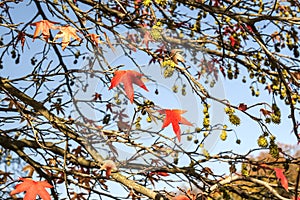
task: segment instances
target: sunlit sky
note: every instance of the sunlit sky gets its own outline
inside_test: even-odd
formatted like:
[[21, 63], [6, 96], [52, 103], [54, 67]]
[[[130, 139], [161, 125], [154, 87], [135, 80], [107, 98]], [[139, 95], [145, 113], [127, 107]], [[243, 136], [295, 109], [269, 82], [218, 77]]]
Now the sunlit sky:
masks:
[[[231, 150], [242, 153], [247, 151], [252, 148], [257, 147], [256, 140], [261, 133], [261, 130], [257, 124], [239, 111], [236, 112], [241, 119], [241, 125], [236, 127], [228, 123], [229, 128], [233, 128], [235, 131], [238, 137], [242, 141], [240, 145], [235, 144], [236, 137], [234, 133], [230, 132], [226, 141], [220, 141], [217, 133], [214, 139], [209, 139], [209, 144], [206, 144], [207, 149], [213, 153], [225, 150]], [[218, 82], [215, 87], [211, 89], [208, 85], [206, 87], [210, 93], [219, 97], [230, 100], [232, 105], [237, 105], [240, 103], [244, 103], [248, 105], [265, 101], [271, 103], [272, 96], [267, 93], [264, 88], [260, 88], [261, 94], [258, 98], [251, 96], [251, 92], [249, 88], [251, 81], [250, 79], [244, 84], [241, 80], [246, 71], [241, 68], [241, 76], [236, 80], [223, 79], [221, 74]], [[185, 98], [178, 94], [175, 94], [168, 88], [174, 84], [174, 79], [165, 79], [161, 78], [159, 82], [159, 86], [162, 91], [159, 96], [153, 95], [153, 93], [147, 95], [155, 102], [159, 101], [159, 106], [169, 108], [175, 108], [179, 106], [189, 111], [184, 115], [187, 119], [192, 109], [192, 114], [195, 114], [194, 103], [187, 102]], [[28, 57], [33, 57], [32, 53], [36, 52], [44, 47], [44, 42], [37, 40], [33, 43], [30, 39], [27, 39], [21, 58], [21, 64], [17, 65], [9, 64], [10, 60], [3, 61], [5, 68], [0, 72], [3, 77], [20, 77], [32, 70], [32, 66]], [[282, 123], [279, 125], [271, 125], [270, 128], [271, 132], [277, 137], [277, 142], [296, 144], [295, 136], [291, 134], [292, 126], [287, 117], [289, 111], [286, 106], [279, 104], [282, 102], [277, 101], [282, 109]], [[25, 6], [25, 3], [21, 3], [13, 9], [15, 14], [12, 17], [16, 23], [23, 23], [29, 20], [36, 14], [36, 10]], [[225, 124], [228, 118], [222, 111], [224, 107], [218, 103], [210, 101], [213, 111], [211, 114], [212, 121], [216, 121], [218, 122], [224, 118]], [[111, 58], [107, 58], [115, 65], [127, 63], [128, 59], [120, 52], [116, 52], [115, 54], [111, 54]], [[141, 66], [148, 66], [149, 60], [151, 58], [141, 58], [138, 54], [137, 59]], [[156, 76], [160, 71], [157, 63], [153, 72], [145, 68], [150, 74]], [[259, 109], [262, 107], [257, 107], [257, 109], [254, 108], [252, 113], [256, 116], [261, 116]], [[157, 86], [151, 82], [147, 82], [146, 85], [153, 91]], [[202, 120], [200, 116], [198, 120], [190, 120], [197, 124], [201, 125]], [[202, 105], [196, 105], [201, 110], [197, 110], [196, 114], [202, 114]], [[34, 33], [34, 26], [31, 31], [29, 27], [25, 31]], [[188, 100], [193, 95], [189, 89]], [[197, 67], [190, 63], [186, 63], [193, 67]], [[50, 19], [55, 21], [55, 18], [53, 18], [49, 15]], [[171, 102], [169, 97], [174, 98]], [[161, 98], [162, 94], [166, 97]], [[48, 59], [51, 59], [50, 54]], [[39, 18], [34, 21], [40, 20]]]

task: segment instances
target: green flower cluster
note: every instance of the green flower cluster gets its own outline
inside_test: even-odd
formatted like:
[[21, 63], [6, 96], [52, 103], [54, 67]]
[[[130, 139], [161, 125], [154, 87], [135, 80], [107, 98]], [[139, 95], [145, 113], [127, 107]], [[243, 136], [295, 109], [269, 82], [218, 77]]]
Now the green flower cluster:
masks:
[[150, 33], [152, 37], [152, 39], [157, 41], [161, 39], [162, 39], [162, 34], [161, 36], [162, 32], [162, 24], [161, 22], [157, 22], [151, 29]]
[[277, 144], [275, 142], [275, 138], [276, 140], [275, 136], [271, 136], [270, 139], [269, 153], [273, 158], [278, 159], [279, 157], [279, 150]]
[[229, 107], [225, 107], [224, 112], [225, 110], [225, 113], [229, 116], [229, 120], [232, 124], [237, 126], [240, 125], [241, 121], [240, 123], [240, 118], [236, 115], [235, 114], [234, 115], [235, 111], [233, 108]]
[[210, 125], [210, 121], [209, 114], [208, 110], [210, 106], [209, 104], [204, 104], [203, 113], [204, 114], [203, 123], [204, 128], [209, 129]]
[[168, 60], [164, 60], [161, 64], [161, 67], [164, 68], [164, 77], [167, 78], [171, 77], [173, 74], [175, 70], [176, 63], [172, 60], [170, 59], [166, 59]]
[[274, 124], [280, 124], [281, 120], [281, 114], [280, 110], [276, 104], [274, 104], [276, 103], [272, 104], [272, 108], [273, 112], [274, 113], [270, 114], [271, 120]]

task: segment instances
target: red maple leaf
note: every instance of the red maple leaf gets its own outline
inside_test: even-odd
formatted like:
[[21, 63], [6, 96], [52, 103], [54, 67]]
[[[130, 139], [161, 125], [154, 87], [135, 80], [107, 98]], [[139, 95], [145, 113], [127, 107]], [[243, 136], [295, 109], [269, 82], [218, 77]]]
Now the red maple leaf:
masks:
[[49, 194], [46, 190], [45, 188], [50, 188], [54, 187], [51, 185], [46, 181], [35, 181], [29, 178], [19, 178], [19, 180], [24, 181], [21, 183], [16, 185], [14, 190], [10, 192], [10, 194], [11, 196], [16, 194], [19, 193], [27, 191], [23, 199], [24, 200], [31, 200], [36, 199], [36, 197], [38, 194], [40, 198], [44, 200], [49, 200], [51, 199]]
[[238, 109], [242, 111], [246, 111], [247, 109], [247, 105], [243, 103], [240, 103], [238, 107]]
[[166, 116], [163, 123], [162, 128], [168, 127], [167, 126], [171, 123], [172, 123], [172, 127], [175, 134], [178, 139], [180, 143], [181, 140], [181, 133], [179, 125], [179, 123], [182, 124], [189, 125], [187, 126], [192, 126], [192, 125], [188, 120], [183, 117], [181, 117], [181, 113], [182, 114], [186, 112], [185, 110], [171, 109], [164, 109], [159, 111], [161, 114], [165, 114]]
[[108, 88], [110, 89], [114, 88], [122, 82], [123, 83], [125, 92], [131, 103], [133, 102], [134, 95], [133, 84], [133, 83], [139, 86], [145, 90], [148, 91], [148, 90], [141, 79], [141, 77], [144, 75], [140, 73], [133, 70], [119, 70], [114, 72], [114, 76], [111, 81], [111, 86]]
[[71, 38], [73, 38], [80, 42], [81, 40], [81, 39], [77, 34], [76, 32], [79, 31], [75, 28], [70, 26], [71, 25], [67, 25], [65, 26], [61, 26], [60, 28], [60, 32], [55, 35], [57, 36], [55, 36], [53, 41], [54, 41], [59, 38], [62, 38], [62, 50], [63, 50], [67, 47], [70, 42]]
[[50, 36], [50, 29], [56, 30], [58, 27], [54, 25], [59, 23], [57, 22], [55, 22], [47, 20], [42, 20], [37, 22], [31, 23], [32, 26], [36, 26], [36, 29], [33, 36], [33, 40], [34, 42], [35, 38], [37, 38], [40, 32], [42, 32], [43, 37], [47, 42]]
[[288, 181], [286, 177], [283, 172], [285, 170], [278, 168], [274, 168], [275, 173], [276, 171], [276, 176], [280, 181], [283, 188], [287, 191], [288, 191]]

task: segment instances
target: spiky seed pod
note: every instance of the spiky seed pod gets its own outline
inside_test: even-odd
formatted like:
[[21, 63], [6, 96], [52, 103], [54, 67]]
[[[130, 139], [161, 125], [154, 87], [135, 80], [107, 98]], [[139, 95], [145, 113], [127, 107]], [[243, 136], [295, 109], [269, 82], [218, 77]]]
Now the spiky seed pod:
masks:
[[259, 147], [263, 147], [264, 148], [268, 146], [268, 142], [265, 136], [263, 135], [259, 136], [259, 137], [257, 141], [257, 143]]
[[240, 118], [236, 115], [233, 114], [229, 115], [229, 120], [232, 124], [237, 126], [240, 125]]

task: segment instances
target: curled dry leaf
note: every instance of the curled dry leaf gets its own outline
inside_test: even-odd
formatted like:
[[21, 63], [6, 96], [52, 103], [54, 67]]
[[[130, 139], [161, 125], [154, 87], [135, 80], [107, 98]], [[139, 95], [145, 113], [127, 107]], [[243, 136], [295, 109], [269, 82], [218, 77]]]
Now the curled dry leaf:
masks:
[[179, 53], [183, 51], [179, 49], [173, 49], [170, 54], [171, 58], [174, 62], [174, 63], [178, 64], [178, 62], [180, 62], [184, 63], [185, 61], [184, 57]]
[[5, 172], [1, 170], [0, 171], [0, 185], [3, 184], [5, 184], [6, 183], [8, 178], [10, 178], [12, 181], [13, 179], [10, 175], [14, 174], [13, 173]]
[[19, 33], [18, 31], [17, 41], [16, 39], [16, 44], [20, 41], [21, 42], [22, 52], [24, 50], [24, 46], [26, 38], [24, 37], [26, 36], [25, 32], [20, 31]]
[[262, 108], [261, 107], [260, 112], [263, 112], [261, 113], [265, 116], [268, 116], [269, 115], [273, 112]]
[[89, 34], [85, 36], [88, 37], [89, 37], [95, 46], [99, 46], [98, 45], [103, 43], [103, 42], [99, 40], [100, 35], [94, 34]]
[[27, 171], [28, 173], [28, 177], [32, 177], [33, 174], [35, 170], [32, 166], [28, 164], [29, 165], [24, 166], [22, 170], [23, 171]]
[[106, 172], [106, 178], [108, 179], [110, 177], [111, 173], [113, 170], [117, 170], [116, 163], [115, 165], [114, 161], [110, 160], [105, 160], [104, 162], [103, 160], [103, 164], [100, 169], [101, 170], [105, 170]]
[[238, 109], [242, 111], [246, 111], [247, 109], [247, 105], [243, 103], [240, 103], [238, 107]]

